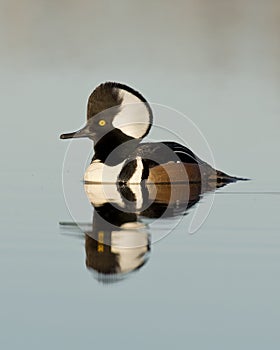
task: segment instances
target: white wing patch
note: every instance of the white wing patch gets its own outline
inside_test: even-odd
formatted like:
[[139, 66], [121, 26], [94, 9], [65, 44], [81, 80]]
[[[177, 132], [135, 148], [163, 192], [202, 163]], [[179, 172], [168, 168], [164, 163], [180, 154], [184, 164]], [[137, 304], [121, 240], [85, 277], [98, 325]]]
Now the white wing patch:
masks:
[[150, 116], [149, 110], [146, 103], [142, 101], [135, 95], [127, 91], [122, 89], [118, 89], [121, 98], [123, 99], [120, 112], [116, 115], [113, 121], [113, 126], [121, 130], [125, 134], [134, 138], [141, 138], [145, 134], [149, 127], [150, 123]]

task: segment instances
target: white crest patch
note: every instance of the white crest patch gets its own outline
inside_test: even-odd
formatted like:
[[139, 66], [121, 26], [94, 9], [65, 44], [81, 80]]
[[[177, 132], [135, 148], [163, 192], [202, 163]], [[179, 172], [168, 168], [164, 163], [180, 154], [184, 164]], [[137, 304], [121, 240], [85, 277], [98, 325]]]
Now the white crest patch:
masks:
[[150, 123], [150, 119], [149, 110], [147, 104], [139, 99], [138, 97], [131, 93], [123, 89], [118, 89], [121, 98], [123, 99], [120, 112], [116, 115], [113, 121], [113, 126], [121, 130], [125, 134], [134, 138], [141, 138], [145, 134], [149, 127]]

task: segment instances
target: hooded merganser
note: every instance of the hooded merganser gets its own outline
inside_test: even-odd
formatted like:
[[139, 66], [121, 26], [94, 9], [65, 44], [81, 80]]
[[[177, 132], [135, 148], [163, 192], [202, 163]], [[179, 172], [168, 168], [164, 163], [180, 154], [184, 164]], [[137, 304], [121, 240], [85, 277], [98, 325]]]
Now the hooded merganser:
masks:
[[228, 183], [243, 179], [230, 176], [213, 168], [208, 164], [200, 159], [188, 148], [175, 142], [140, 143], [149, 132], [153, 121], [153, 114], [150, 106], [144, 97], [137, 91], [126, 85], [114, 82], [107, 82], [98, 86], [89, 97], [87, 108], [87, 121], [86, 126], [78, 131], [60, 135], [61, 139], [88, 137], [94, 142], [94, 157], [84, 176], [85, 183], [102, 183], [139, 184], [143, 179], [148, 183], [195, 183], [199, 182]]

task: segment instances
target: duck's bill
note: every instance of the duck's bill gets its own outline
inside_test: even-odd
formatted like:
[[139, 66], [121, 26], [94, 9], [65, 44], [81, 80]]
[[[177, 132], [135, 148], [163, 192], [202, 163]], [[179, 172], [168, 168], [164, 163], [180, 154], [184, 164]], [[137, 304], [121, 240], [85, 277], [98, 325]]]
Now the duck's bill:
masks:
[[93, 135], [91, 131], [89, 130], [88, 126], [85, 126], [85, 127], [75, 132], [62, 134], [60, 135], [60, 139], [64, 139], [79, 138], [89, 137], [89, 138]]

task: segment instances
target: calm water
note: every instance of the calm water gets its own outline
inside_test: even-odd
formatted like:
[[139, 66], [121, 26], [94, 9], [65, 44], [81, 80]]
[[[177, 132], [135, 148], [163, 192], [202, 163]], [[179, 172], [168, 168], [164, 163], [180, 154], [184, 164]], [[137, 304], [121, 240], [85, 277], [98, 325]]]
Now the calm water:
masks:
[[[27, 0], [21, 3], [11, 1], [2, 4], [1, 17], [1, 146], [0, 277], [0, 343], [1, 349], [75, 349], [79, 348], [152, 349], [279, 349], [280, 301], [280, 237], [279, 132], [280, 128], [279, 79], [279, 1], [179, 1], [175, 6], [167, 1], [134, 3], [125, 1], [100, 3], [87, 1], [50, 3]], [[103, 283], [86, 265], [85, 237], [82, 231], [69, 227], [60, 227], [59, 222], [73, 222], [64, 200], [62, 181], [62, 166], [67, 147], [58, 137], [63, 132], [76, 130], [84, 123], [86, 98], [96, 85], [108, 79], [124, 82], [140, 90], [149, 101], [166, 105], [183, 112], [198, 126], [210, 145], [217, 168], [232, 174], [252, 178], [251, 182], [239, 182], [220, 189], [215, 193], [213, 206], [206, 220], [197, 232], [190, 234], [189, 229], [197, 208], [205, 208], [214, 197], [207, 193], [181, 220], [156, 221], [147, 233], [148, 238], [161, 237], [175, 221], [177, 225], [173, 231], [144, 252], [146, 264], [117, 283]], [[182, 136], [197, 155], [211, 163], [200, 142], [182, 120], [166, 117], [156, 115], [155, 121]], [[92, 208], [82, 192], [81, 173], [73, 173], [73, 202], [80, 211], [78, 217], [88, 224], [85, 231], [91, 230]], [[166, 133], [153, 131], [150, 139], [167, 139]]]
[[[174, 231], [163, 239], [152, 245], [146, 264], [123, 280], [113, 284], [98, 282], [95, 275], [86, 268], [85, 237], [79, 230], [60, 228], [58, 222], [71, 220], [65, 208], [60, 181], [53, 171], [29, 171], [19, 173], [4, 172], [2, 198], [5, 204], [2, 208], [1, 223], [1, 340], [3, 349], [15, 349], [24, 345], [29, 348], [62, 348], [75, 349], [79, 346], [118, 346], [139, 348], [157, 346], [166, 349], [172, 346], [183, 344], [202, 349], [209, 346], [234, 349], [238, 347], [261, 349], [269, 342], [279, 343], [279, 297], [280, 285], [278, 277], [280, 266], [279, 206], [279, 193], [269, 188], [269, 192], [265, 193], [265, 183], [254, 181], [229, 185], [216, 193], [212, 209], [207, 219], [199, 231], [192, 235], [188, 233], [192, 213], [183, 217]], [[158, 222], [153, 228], [153, 232], [165, 230], [164, 224]], [[207, 194], [198, 205], [203, 205], [207, 200]]]

